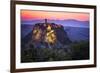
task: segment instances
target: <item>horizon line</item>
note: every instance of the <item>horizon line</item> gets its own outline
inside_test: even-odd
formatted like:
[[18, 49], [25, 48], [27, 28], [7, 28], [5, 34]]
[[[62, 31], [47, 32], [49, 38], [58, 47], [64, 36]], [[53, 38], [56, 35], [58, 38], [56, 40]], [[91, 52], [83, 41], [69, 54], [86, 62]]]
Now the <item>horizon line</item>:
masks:
[[[81, 21], [85, 22], [83, 21], [90, 21], [88, 20], [84, 20], [72, 19], [46, 19], [49, 20], [56, 20], [54, 21], [59, 20], [59, 21], [70, 20]], [[38, 20], [46, 20], [44, 19], [21, 19], [21, 21], [30, 21], [35, 20], [33, 21]]]

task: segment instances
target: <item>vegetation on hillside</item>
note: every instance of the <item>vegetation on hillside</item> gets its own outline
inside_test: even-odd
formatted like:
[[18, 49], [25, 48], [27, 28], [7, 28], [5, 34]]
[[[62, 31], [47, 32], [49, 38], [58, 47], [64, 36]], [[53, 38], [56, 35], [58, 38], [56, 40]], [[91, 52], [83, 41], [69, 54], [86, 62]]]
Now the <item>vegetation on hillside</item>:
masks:
[[89, 42], [87, 41], [83, 41], [79, 42], [75, 42], [69, 45], [68, 47], [59, 49], [53, 48], [49, 49], [51, 48], [44, 48], [40, 49], [34, 48], [34, 47], [31, 43], [28, 49], [27, 47], [26, 50], [22, 50], [21, 53], [21, 62], [43, 62], [47, 61], [45, 62], [50, 61], [57, 61], [72, 60], [76, 60], [89, 59]]

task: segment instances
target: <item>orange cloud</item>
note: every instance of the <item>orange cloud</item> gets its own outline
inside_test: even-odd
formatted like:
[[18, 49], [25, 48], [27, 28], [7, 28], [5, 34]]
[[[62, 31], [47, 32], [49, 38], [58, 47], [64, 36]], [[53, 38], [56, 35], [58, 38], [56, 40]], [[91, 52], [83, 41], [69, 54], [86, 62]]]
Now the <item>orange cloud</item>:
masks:
[[54, 20], [58, 19], [61, 20], [70, 19], [74, 19], [82, 21], [86, 21], [89, 20], [89, 13], [82, 13], [68, 12], [57, 12], [43, 11], [36, 11], [32, 10], [34, 11], [30, 10], [21, 10], [21, 18], [24, 19], [46, 19], [44, 18], [49, 19], [56, 19]]

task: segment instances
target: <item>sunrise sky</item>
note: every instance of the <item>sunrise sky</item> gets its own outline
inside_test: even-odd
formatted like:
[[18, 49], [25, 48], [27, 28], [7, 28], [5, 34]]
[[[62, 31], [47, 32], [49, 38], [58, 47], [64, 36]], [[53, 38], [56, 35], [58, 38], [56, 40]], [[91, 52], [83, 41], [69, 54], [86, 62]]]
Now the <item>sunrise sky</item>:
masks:
[[81, 21], [89, 21], [89, 14], [87, 13], [82, 13], [68, 12], [57, 12], [43, 11], [39, 11], [25, 10], [21, 10], [21, 19], [24, 20], [30, 20], [43, 19], [47, 19], [58, 20], [62, 20], [73, 19]]

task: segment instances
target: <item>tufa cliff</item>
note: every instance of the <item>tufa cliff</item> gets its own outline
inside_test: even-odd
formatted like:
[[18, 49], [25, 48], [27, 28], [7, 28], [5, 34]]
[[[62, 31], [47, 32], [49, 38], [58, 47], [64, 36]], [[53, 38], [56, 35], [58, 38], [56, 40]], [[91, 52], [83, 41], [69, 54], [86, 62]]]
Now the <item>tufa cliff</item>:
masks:
[[57, 49], [63, 48], [67, 45], [71, 43], [70, 39], [68, 37], [67, 33], [65, 31], [63, 26], [59, 24], [51, 23], [47, 22], [47, 20], [46, 18], [44, 23], [38, 23], [33, 26], [33, 30], [23, 39], [22, 40], [22, 48], [30, 47], [30, 46], [34, 48], [59, 48]]

